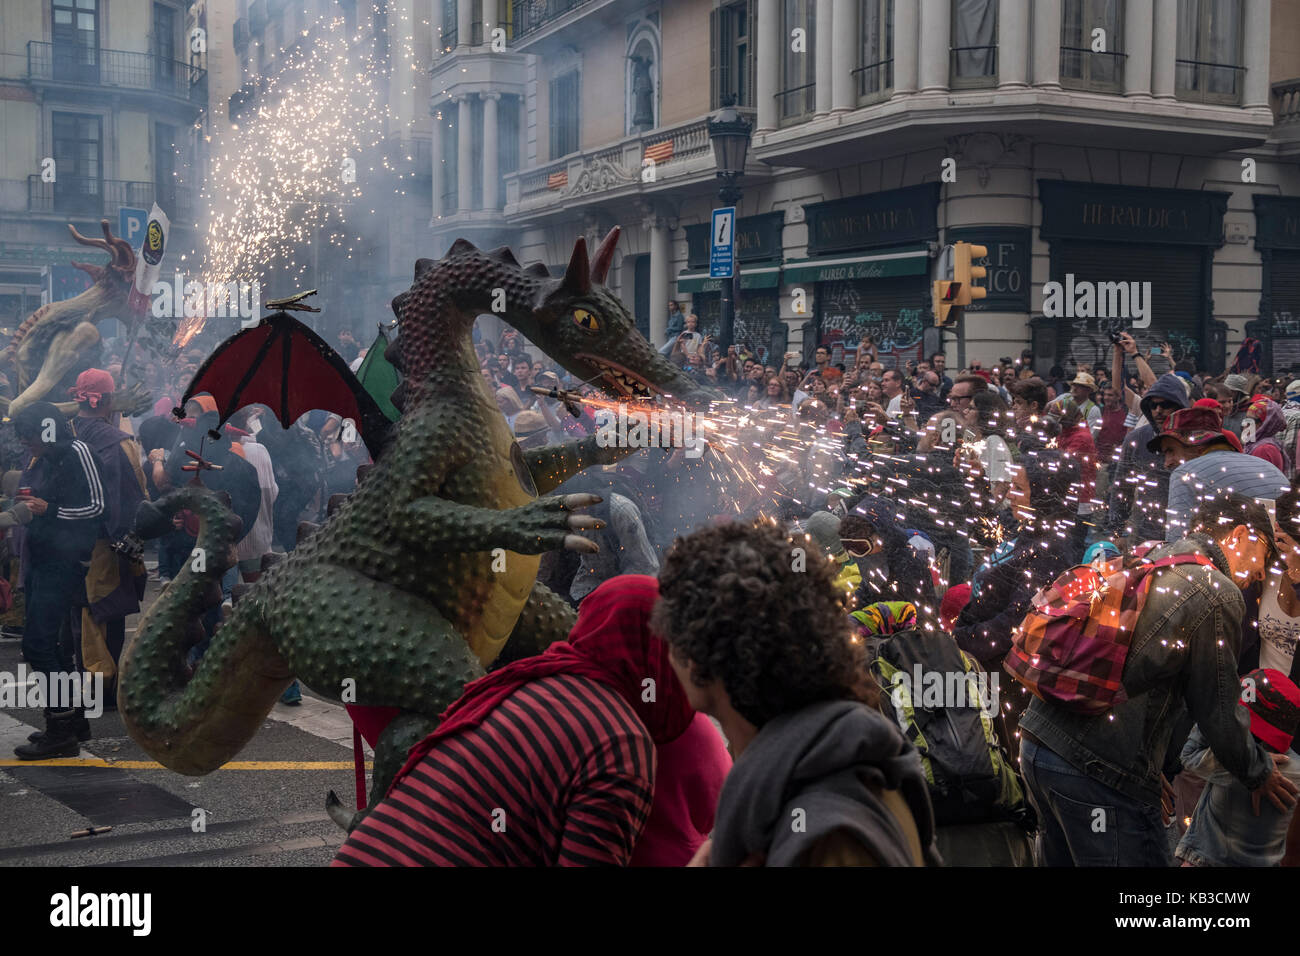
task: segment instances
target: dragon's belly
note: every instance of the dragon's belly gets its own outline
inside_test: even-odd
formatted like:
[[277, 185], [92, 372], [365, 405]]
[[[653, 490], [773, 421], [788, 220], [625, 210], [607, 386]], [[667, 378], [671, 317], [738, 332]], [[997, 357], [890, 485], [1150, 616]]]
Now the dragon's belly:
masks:
[[[486, 667], [496, 658], [515, 627], [520, 613], [532, 590], [540, 562], [540, 555], [523, 555], [508, 551], [491, 554], [491, 568], [486, 597], [480, 615], [465, 622], [463, 632], [472, 651]], [[493, 467], [486, 484], [487, 499], [500, 511], [527, 505], [536, 498], [536, 491], [525, 467], [522, 455], [502, 420], [500, 430], [494, 428], [489, 438], [495, 452]]]

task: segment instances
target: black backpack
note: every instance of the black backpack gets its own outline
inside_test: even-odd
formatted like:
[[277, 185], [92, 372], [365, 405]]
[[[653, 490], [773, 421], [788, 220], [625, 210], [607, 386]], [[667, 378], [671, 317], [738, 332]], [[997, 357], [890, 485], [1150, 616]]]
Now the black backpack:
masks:
[[905, 736], [919, 751], [938, 825], [1014, 819], [1028, 830], [1036, 828], [1033, 813], [1025, 799], [1023, 787], [1000, 744], [994, 726], [998, 705], [995, 694], [986, 696], [997, 688], [947, 632], [914, 630], [901, 631], [880, 641], [872, 669], [884, 692], [882, 708], [895, 719]]

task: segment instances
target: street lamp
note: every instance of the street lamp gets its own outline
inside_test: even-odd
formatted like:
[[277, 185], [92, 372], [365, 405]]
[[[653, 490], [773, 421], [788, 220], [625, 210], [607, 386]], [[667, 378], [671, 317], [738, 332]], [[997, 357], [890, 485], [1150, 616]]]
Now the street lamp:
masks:
[[[708, 133], [713, 147], [718, 179], [722, 181], [718, 191], [722, 207], [737, 206], [741, 197], [741, 190], [737, 183], [744, 173], [747, 153], [753, 128], [751, 123], [734, 107], [734, 98], [728, 97], [723, 100], [723, 108], [708, 122]], [[720, 345], [724, 355], [731, 345], [734, 331], [734, 285], [737, 281], [737, 269], [733, 259], [733, 277], [722, 282], [720, 308]], [[733, 223], [733, 239], [735, 227]]]

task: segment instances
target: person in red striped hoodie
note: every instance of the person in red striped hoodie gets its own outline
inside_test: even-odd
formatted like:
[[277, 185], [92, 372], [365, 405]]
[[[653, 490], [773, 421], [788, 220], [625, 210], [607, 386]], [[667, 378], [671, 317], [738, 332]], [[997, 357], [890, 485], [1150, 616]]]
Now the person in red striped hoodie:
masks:
[[668, 646], [652, 634], [647, 623], [659, 592], [654, 577], [623, 574], [602, 584], [585, 599], [569, 641], [556, 643], [539, 656], [514, 662], [468, 685], [462, 697], [444, 713], [438, 729], [413, 749], [387, 794], [358, 825], [337, 853], [333, 866], [397, 866], [442, 865], [490, 866], [685, 865], [706, 838], [730, 760], [721, 737], [704, 715], [696, 715], [669, 662]]

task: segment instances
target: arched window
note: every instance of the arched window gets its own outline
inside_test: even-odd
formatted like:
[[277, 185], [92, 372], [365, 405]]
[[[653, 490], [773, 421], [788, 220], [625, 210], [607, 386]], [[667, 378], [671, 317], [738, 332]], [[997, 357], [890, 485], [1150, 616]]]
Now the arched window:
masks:
[[625, 132], [629, 135], [654, 129], [659, 125], [660, 76], [660, 40], [657, 24], [645, 19], [633, 28], [628, 41], [625, 76]]

